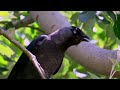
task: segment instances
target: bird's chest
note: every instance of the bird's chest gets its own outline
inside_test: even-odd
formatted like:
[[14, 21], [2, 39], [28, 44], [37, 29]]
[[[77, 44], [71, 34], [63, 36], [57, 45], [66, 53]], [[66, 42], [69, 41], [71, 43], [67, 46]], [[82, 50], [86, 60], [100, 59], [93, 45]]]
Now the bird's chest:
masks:
[[59, 47], [53, 43], [51, 42], [43, 42], [40, 46], [39, 44], [39, 48], [38, 46], [36, 51], [38, 52], [35, 52], [38, 62], [39, 62], [47, 74], [50, 74], [48, 76], [53, 74], [60, 66], [62, 62], [64, 56], [64, 52], [59, 48], [61, 47]]

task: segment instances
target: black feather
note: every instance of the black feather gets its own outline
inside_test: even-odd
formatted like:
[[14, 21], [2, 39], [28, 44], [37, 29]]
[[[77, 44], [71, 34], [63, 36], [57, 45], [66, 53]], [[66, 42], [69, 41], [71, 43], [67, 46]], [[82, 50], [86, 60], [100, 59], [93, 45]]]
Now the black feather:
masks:
[[[48, 35], [43, 35], [39, 36], [30, 43], [27, 48], [29, 51], [35, 55], [38, 61], [44, 70], [46, 74], [46, 78], [50, 78], [52, 75], [57, 73], [62, 63], [64, 56], [65, 51], [70, 47], [70, 46], [79, 44], [82, 41], [86, 41], [85, 38], [89, 39], [88, 36], [83, 33], [79, 28], [72, 26], [68, 27], [65, 27]], [[8, 79], [39, 79], [41, 78], [33, 65], [27, 56], [23, 53], [20, 57], [15, 65], [12, 70], [9, 76], [8, 75]]]

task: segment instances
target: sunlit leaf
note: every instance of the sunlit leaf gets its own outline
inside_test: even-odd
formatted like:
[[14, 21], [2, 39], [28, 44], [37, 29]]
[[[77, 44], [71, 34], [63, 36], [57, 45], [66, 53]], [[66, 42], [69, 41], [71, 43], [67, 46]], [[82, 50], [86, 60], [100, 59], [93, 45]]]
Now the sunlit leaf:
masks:
[[8, 65], [8, 61], [6, 61], [2, 58], [4, 57], [0, 55], [0, 66], [7, 66]]
[[12, 57], [10, 56], [14, 54], [13, 50], [6, 46], [3, 46], [0, 42], [0, 53], [3, 55], [7, 55], [5, 56]]
[[69, 60], [66, 58], [64, 58], [63, 64], [64, 66], [63, 70], [62, 75], [64, 75], [68, 72], [70, 64], [69, 65]]
[[8, 71], [8, 69], [4, 67], [0, 67], [0, 73], [2, 73], [4, 71]]
[[0, 11], [0, 17], [5, 17], [9, 15], [8, 11]]
[[[7, 56], [6, 55], [2, 55], [0, 52], [0, 54], [5, 61], [13, 62], [13, 60]], [[0, 61], [1, 61], [1, 60], [0, 59]]]
[[28, 16], [28, 11], [22, 11], [24, 12], [19, 12], [23, 14], [21, 15]]
[[3, 59], [10, 62], [12, 62], [14, 61], [10, 58], [4, 55], [3, 54]]
[[116, 71], [120, 71], [120, 65], [118, 66], [119, 65], [115, 66], [114, 70]]
[[34, 22], [32, 25], [37, 28], [39, 28], [39, 27], [38, 23]]
[[120, 62], [117, 62], [117, 63], [114, 68], [115, 71], [120, 71]]
[[58, 73], [54, 75], [50, 78], [55, 79], [62, 79], [63, 78], [61, 74], [62, 73]]
[[104, 21], [100, 20], [97, 16], [96, 19], [97, 22], [96, 22], [99, 26], [100, 27], [104, 29], [106, 26], [106, 24], [102, 22]]
[[77, 79], [79, 77], [75, 77], [77, 76], [72, 72], [69, 72], [68, 74], [68, 78], [71, 79]]

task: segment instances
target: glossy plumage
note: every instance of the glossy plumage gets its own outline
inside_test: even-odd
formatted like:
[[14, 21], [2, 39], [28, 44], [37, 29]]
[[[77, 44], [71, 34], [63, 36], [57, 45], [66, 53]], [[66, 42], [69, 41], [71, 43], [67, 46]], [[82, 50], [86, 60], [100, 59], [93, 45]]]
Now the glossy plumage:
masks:
[[[70, 47], [70, 46], [79, 44], [82, 41], [87, 41], [89, 40], [88, 36], [83, 33], [79, 28], [72, 26], [68, 27], [65, 27], [60, 29], [48, 35], [43, 35], [39, 36], [30, 43], [27, 48], [29, 51], [35, 55], [38, 61], [44, 70], [46, 74], [46, 78], [49, 78], [56, 73], [59, 69], [62, 63], [64, 56], [65, 51]], [[27, 56], [23, 53], [22, 54], [13, 68], [9, 76], [8, 75], [8, 79], [39, 79], [41, 78], [33, 65]]]

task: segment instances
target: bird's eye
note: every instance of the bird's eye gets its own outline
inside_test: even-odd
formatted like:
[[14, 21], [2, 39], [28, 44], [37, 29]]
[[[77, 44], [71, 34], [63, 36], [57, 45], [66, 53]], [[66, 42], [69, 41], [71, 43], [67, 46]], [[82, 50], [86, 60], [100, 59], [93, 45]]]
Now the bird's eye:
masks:
[[79, 30], [77, 29], [79, 28], [74, 28], [73, 30], [73, 34], [77, 34]]
[[72, 31], [74, 32], [72, 33], [77, 34], [77, 31], [75, 30]]
[[72, 26], [71, 25], [72, 28], [71, 29], [74, 35], [76, 35], [80, 33], [80, 29], [78, 27]]

